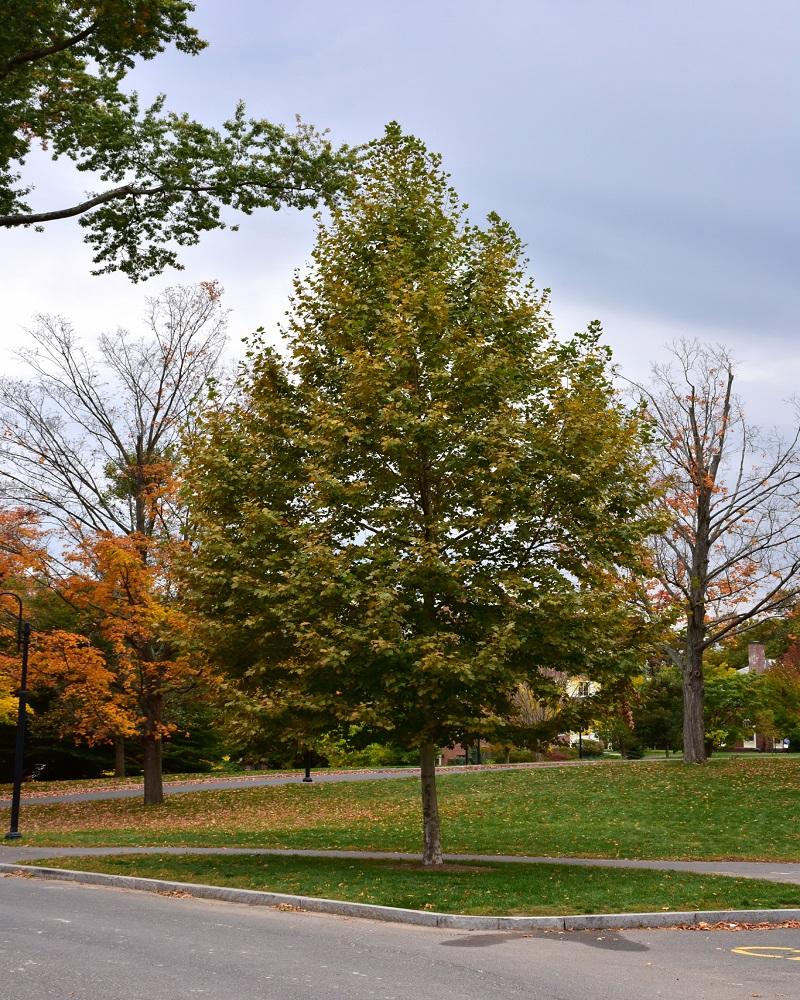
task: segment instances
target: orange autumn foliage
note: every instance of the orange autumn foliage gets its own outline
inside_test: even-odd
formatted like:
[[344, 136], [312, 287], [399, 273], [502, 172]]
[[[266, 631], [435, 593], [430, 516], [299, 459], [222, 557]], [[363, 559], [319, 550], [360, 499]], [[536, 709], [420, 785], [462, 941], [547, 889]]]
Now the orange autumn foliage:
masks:
[[[19, 509], [9, 510], [0, 510], [0, 590], [18, 594], [24, 600], [28, 586], [31, 573], [41, 567], [44, 554], [43, 542], [36, 517], [27, 511]], [[0, 721], [11, 722], [16, 718], [17, 704], [14, 692], [18, 686], [20, 663], [17, 647], [17, 624], [18, 606], [12, 597], [0, 598], [0, 605], [4, 613], [0, 615]]]
[[133, 735], [134, 727], [123, 700], [115, 689], [115, 676], [107, 667], [104, 656], [86, 637], [65, 631], [55, 630], [34, 635], [30, 655], [29, 687], [38, 693], [53, 695], [51, 708], [47, 714], [48, 723], [58, 732], [91, 745], [112, 740], [116, 736]]
[[[114, 735], [132, 733], [132, 726], [114, 689], [114, 675], [107, 668], [103, 654], [83, 635], [60, 629], [41, 629], [34, 623], [31, 638], [28, 680], [28, 688], [36, 697], [45, 697], [52, 707], [46, 712], [46, 725], [60, 734], [91, 744], [110, 740]], [[23, 602], [25, 617], [29, 617], [31, 603], [46, 586], [48, 561], [47, 538], [35, 514], [24, 510], [0, 510], [0, 588], [19, 595]], [[17, 626], [18, 604], [11, 598], [4, 598], [9, 615], [0, 617], [0, 717], [11, 722], [16, 715], [16, 698], [14, 692], [19, 683], [20, 655], [17, 645]]]
[[172, 563], [176, 553], [177, 543], [136, 534], [119, 536], [108, 533], [99, 533], [86, 541], [74, 557], [76, 572], [64, 584], [66, 598], [85, 615], [110, 651], [109, 659], [120, 704], [124, 706], [128, 735], [135, 733], [146, 738], [161, 740], [179, 728], [165, 713], [165, 698], [186, 693], [198, 687], [213, 684], [214, 678], [203, 659], [186, 650], [183, 640], [189, 633], [187, 618], [173, 600]]

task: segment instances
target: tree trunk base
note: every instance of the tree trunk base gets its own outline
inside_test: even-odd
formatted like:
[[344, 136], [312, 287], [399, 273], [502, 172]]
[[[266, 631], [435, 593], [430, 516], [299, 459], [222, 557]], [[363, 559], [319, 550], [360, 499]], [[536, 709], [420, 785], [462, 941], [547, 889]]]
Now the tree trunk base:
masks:
[[690, 645], [687, 651], [683, 674], [683, 758], [685, 763], [704, 763], [707, 757], [705, 735], [704, 704], [704, 688], [701, 653], [698, 648], [694, 648]]
[[150, 736], [143, 739], [144, 758], [144, 805], [157, 805], [163, 803], [163, 789], [161, 755], [161, 739]]
[[421, 748], [421, 782], [423, 825], [423, 848], [422, 863], [426, 866], [443, 865], [443, 860], [440, 837], [440, 827], [436, 786], [435, 763], [435, 754], [436, 748], [431, 744], [424, 744]]

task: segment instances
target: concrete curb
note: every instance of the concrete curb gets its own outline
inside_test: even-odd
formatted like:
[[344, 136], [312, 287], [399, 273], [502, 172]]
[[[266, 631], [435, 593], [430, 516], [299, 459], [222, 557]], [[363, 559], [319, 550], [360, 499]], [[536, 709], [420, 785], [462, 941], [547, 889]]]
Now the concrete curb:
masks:
[[723, 922], [740, 923], [782, 923], [789, 920], [800, 920], [800, 909], [738, 910], [600, 914], [553, 916], [485, 916], [442, 913], [244, 889], [24, 865], [0, 864], [0, 873], [164, 894], [180, 893], [198, 898], [273, 907], [448, 929], [496, 931], [618, 929], [648, 928]]

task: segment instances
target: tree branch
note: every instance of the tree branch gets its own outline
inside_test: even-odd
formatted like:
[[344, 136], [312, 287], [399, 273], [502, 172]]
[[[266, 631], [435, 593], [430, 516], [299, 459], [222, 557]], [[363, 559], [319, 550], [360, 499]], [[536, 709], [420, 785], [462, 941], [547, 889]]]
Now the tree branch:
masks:
[[[204, 193], [213, 194], [232, 187], [232, 184], [185, 184], [172, 186], [167, 184], [151, 188], [137, 186], [133, 184], [127, 184], [109, 190], [71, 207], [63, 209], [30, 214], [16, 214], [0, 216], [0, 228], [9, 228], [39, 224], [78, 216], [100, 205], [129, 196], [152, 196], [167, 193]], [[259, 183], [249, 180], [241, 183], [238, 187], [272, 188], [274, 184]], [[279, 185], [284, 192], [305, 190], [302, 185], [286, 185]]]
[[74, 46], [87, 39], [99, 27], [96, 21], [91, 23], [82, 31], [61, 41], [44, 48], [30, 50], [13, 57], [8, 61], [0, 72], [0, 79], [4, 79], [9, 76], [12, 71], [22, 65], [39, 60], [58, 53]]

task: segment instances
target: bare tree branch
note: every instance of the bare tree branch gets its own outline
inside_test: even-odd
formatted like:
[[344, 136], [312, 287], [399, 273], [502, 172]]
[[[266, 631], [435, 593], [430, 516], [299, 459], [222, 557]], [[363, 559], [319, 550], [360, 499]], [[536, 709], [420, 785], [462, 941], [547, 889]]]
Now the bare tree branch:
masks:
[[192, 404], [218, 366], [224, 342], [225, 315], [219, 303], [219, 292], [212, 283], [193, 288], [172, 288], [148, 303], [146, 320], [149, 336], [136, 339], [122, 329], [99, 339], [99, 357], [92, 357], [82, 348], [69, 324], [57, 318], [40, 317], [33, 332], [34, 347], [20, 355], [34, 377], [29, 381], [0, 379], [0, 468], [4, 474], [3, 499], [30, 508], [78, 540], [85, 532], [140, 533], [166, 532], [186, 518], [166, 494], [159, 496], [159, 477], [169, 476], [183, 429], [191, 419]]
[[657, 439], [654, 449], [656, 475], [663, 490], [661, 503], [672, 519], [671, 527], [653, 542], [654, 565], [663, 591], [681, 608], [685, 629], [675, 637], [671, 656], [680, 660], [684, 675], [684, 758], [695, 762], [704, 759], [702, 654], [706, 648], [789, 606], [800, 594], [800, 505], [797, 498], [800, 479], [800, 426], [785, 440], [776, 434], [766, 436], [747, 422], [741, 404], [733, 392], [735, 366], [724, 348], [680, 341], [672, 347], [673, 364], [654, 366], [651, 385], [636, 387], [650, 416]]

